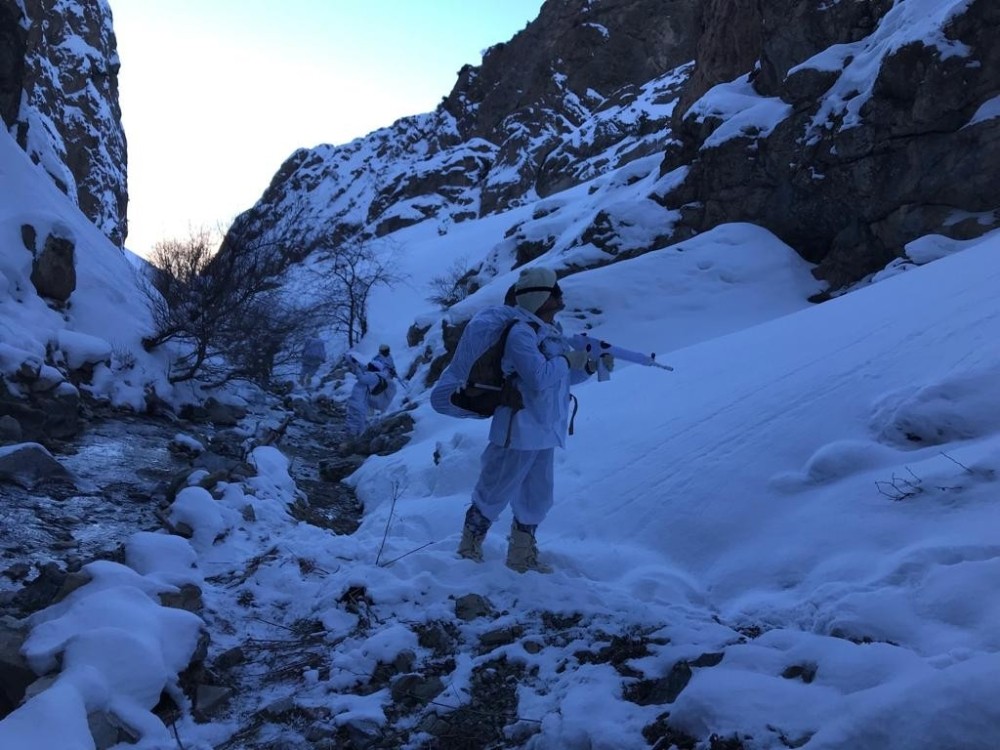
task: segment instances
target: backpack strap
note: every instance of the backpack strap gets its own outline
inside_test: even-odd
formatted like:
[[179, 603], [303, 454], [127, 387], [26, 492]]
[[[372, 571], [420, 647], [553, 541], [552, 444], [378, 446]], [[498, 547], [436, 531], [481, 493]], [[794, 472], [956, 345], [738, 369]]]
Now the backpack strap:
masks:
[[577, 397], [571, 393], [570, 398], [573, 403], [573, 408], [570, 417], [568, 429], [568, 435], [572, 436], [574, 433], [574, 427], [575, 417], [577, 413], [579, 407], [579, 403]]
[[378, 378], [378, 382], [373, 386], [368, 388], [371, 395], [379, 395], [387, 389], [388, 383], [382, 375], [376, 373], [376, 377]]
[[499, 341], [499, 346], [501, 361], [506, 352], [506, 347], [511, 329], [519, 322], [516, 318], [509, 321], [503, 328]]
[[[517, 376], [514, 372], [511, 378], [505, 378], [504, 386], [506, 390], [505, 399], [511, 410], [504, 447], [509, 447], [511, 440], [514, 421], [517, 411], [523, 408], [523, 401], [520, 392], [512, 381]], [[537, 334], [540, 329], [539, 325], [533, 321], [514, 319], [506, 325], [501, 336], [501, 360], [505, 353], [507, 340], [511, 329], [519, 322], [524, 322]]]
[[516, 318], [507, 323], [504, 328], [499, 339], [500, 346], [501, 358], [505, 355], [507, 342], [511, 330], [517, 323], [525, 323], [537, 334], [541, 326], [533, 321]]

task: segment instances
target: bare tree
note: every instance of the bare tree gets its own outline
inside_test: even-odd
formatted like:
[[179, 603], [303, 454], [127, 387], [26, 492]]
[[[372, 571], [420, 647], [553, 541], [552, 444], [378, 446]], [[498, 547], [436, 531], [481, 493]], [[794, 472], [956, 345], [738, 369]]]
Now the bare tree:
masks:
[[267, 387], [275, 367], [288, 363], [298, 353], [304, 339], [318, 328], [331, 313], [331, 303], [318, 295], [291, 295], [282, 291], [282, 280], [289, 263], [289, 252], [278, 239], [261, 235], [242, 243], [229, 236], [216, 253], [212, 233], [201, 229], [184, 240], [168, 240], [153, 247], [150, 298], [157, 331], [142, 341], [148, 351], [172, 341], [176, 346], [170, 381], [177, 382], [199, 378], [217, 384], [233, 379], [248, 379]]
[[319, 257], [326, 262], [322, 272], [327, 280], [329, 298], [332, 302], [332, 319], [337, 330], [345, 335], [349, 346], [354, 346], [368, 331], [368, 303], [371, 292], [378, 286], [391, 286], [399, 282], [400, 278], [393, 269], [392, 257], [396, 249], [384, 243], [377, 249], [369, 242], [357, 238], [335, 245], [328, 243]]

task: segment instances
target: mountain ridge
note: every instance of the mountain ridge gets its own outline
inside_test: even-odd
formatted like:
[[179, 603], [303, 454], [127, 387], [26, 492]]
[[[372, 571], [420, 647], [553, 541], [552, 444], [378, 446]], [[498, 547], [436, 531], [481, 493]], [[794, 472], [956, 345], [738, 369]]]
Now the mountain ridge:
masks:
[[[974, 113], [1000, 89], [1000, 66], [989, 40], [1000, 25], [996, 10], [985, 1], [942, 3], [943, 11], [929, 19], [908, 11], [906, 3], [827, 4], [810, 9], [781, 0], [759, 4], [733, 0], [670, 4], [665, 10], [649, 3], [548, 1], [537, 19], [507, 43], [488, 49], [480, 66], [463, 68], [455, 87], [434, 112], [403, 119], [343, 146], [324, 146], [295, 154], [283, 165], [260, 201], [237, 219], [231, 237], [274, 229], [295, 204], [310, 205], [312, 189], [353, 196], [352, 213], [336, 205], [303, 218], [313, 222], [295, 236], [307, 255], [310, 239], [331, 225], [334, 241], [377, 238], [422, 221], [437, 221], [441, 227], [547, 198], [654, 151], [662, 153], [661, 176], [682, 168], [687, 172], [667, 192], [648, 196], [681, 217], [647, 252], [727, 222], [746, 221], [769, 228], [814, 265], [833, 293], [903, 257], [905, 244], [929, 232], [966, 240], [997, 226], [998, 216], [989, 187], [995, 183], [990, 166], [1000, 165], [1000, 126], [996, 117], [973, 121]], [[636, 83], [634, 67], [623, 67], [604, 93], [585, 86], [557, 53], [559, 40], [591, 35], [627, 38], [638, 17], [654, 39], [690, 33], [673, 51], [637, 67], [644, 71], [670, 65], [655, 78]], [[784, 110], [777, 122], [738, 124], [749, 108], [771, 100]], [[613, 62], [618, 46], [589, 43], [585, 71]], [[605, 220], [571, 241], [581, 244], [608, 233]], [[855, 57], [876, 68], [869, 80], [859, 80]], [[715, 99], [745, 98], [746, 107], [719, 107]], [[548, 70], [546, 85], [532, 88], [529, 83], [540, 69]], [[335, 164], [349, 158], [353, 168], [345, 175]], [[385, 162], [402, 160], [408, 167], [395, 171]], [[718, 136], [727, 121], [734, 132], [724, 139]], [[528, 45], [537, 51], [525, 61], [521, 52]], [[530, 252], [518, 254], [520, 263], [538, 256]], [[600, 34], [587, 18], [601, 18]], [[669, 79], [652, 98], [648, 90]], [[732, 21], [737, 31], [719, 33]], [[865, 84], [868, 91], [847, 90]]]

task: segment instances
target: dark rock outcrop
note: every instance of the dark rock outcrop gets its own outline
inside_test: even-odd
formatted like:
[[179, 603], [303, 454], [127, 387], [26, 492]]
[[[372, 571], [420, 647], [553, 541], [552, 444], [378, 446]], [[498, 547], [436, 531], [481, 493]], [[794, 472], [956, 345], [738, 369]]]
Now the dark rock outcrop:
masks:
[[64, 304], [76, 289], [75, 244], [72, 239], [54, 232], [49, 234], [40, 250], [35, 251], [32, 266], [31, 281], [40, 296]]
[[549, 0], [543, 4], [539, 16], [508, 42], [488, 49], [480, 66], [464, 66], [454, 88], [442, 104], [445, 110], [455, 117], [462, 138], [480, 137], [498, 144], [508, 139], [515, 123], [539, 123], [547, 116], [575, 120], [574, 113], [567, 107], [566, 92], [584, 100], [595, 93], [608, 98], [625, 86], [639, 86], [694, 58], [699, 0]]
[[[811, 261], [819, 264], [816, 274], [837, 289], [877, 270], [901, 255], [907, 242], [931, 232], [962, 239], [976, 236], [997, 225], [1000, 154], [1000, 118], [972, 122], [980, 106], [1000, 92], [1000, 50], [994, 42], [1000, 32], [1000, 8], [986, 0], [976, 0], [944, 28], [944, 37], [967, 54], [953, 54], [917, 41], [896, 48], [882, 59], [871, 93], [852, 120], [829, 106], [833, 96], [861, 96], [859, 91], [834, 91], [835, 83], [847, 78], [851, 57], [844, 58], [843, 69], [795, 68], [817, 52], [866, 39], [892, 8], [892, 2], [827, 4], [822, 12], [785, 0], [760, 3], [755, 12], [744, 0], [714, 0], [708, 4], [724, 18], [741, 18], [743, 40], [759, 39], [757, 54], [746, 48], [738, 61], [716, 23], [709, 24], [699, 44], [699, 59], [689, 95], [733, 78], [733, 71], [755, 56], [761, 63], [750, 79], [757, 96], [779, 98], [792, 112], [768, 135], [746, 133], [718, 144], [707, 142], [723, 120], [706, 117], [689, 105], [679, 113], [678, 130], [685, 144], [665, 157], [662, 173], [690, 161], [690, 173], [682, 185], [663, 200], [665, 206], [682, 210], [688, 231], [700, 232], [729, 221], [748, 221], [767, 227]], [[862, 41], [855, 53], [866, 51]]]
[[24, 81], [26, 43], [25, 34], [20, 24], [20, 14], [15, 5], [8, 3], [0, 5], [0, 120], [9, 125], [14, 123], [17, 117]]
[[32, 160], [46, 170], [56, 184], [111, 241], [122, 247], [127, 233], [126, 141], [121, 122], [117, 78], [120, 65], [110, 14], [105, 3], [77, 3], [69, 14], [62, 4], [36, 0], [24, 0], [24, 17], [15, 4], [5, 3], [0, 10], [0, 115]]
[[[499, 145], [494, 178], [485, 182], [481, 199], [481, 214], [488, 214], [516, 205], [536, 187], [541, 196], [581, 183], [581, 175], [573, 173], [577, 160], [566, 150], [557, 155], [565, 136], [592, 118], [595, 112], [634, 89], [694, 59], [699, 2], [695, 0], [550, 0], [544, 4], [538, 18], [507, 42], [488, 49], [480, 66], [466, 66], [460, 71], [457, 83], [441, 107], [455, 118], [457, 130], [463, 138], [482, 138]], [[583, 140], [592, 146], [582, 156], [590, 156], [629, 136], [638, 135], [638, 128], [606, 128], [602, 138]], [[603, 165], [606, 170], [623, 162]], [[590, 170], [590, 176], [605, 170]]]

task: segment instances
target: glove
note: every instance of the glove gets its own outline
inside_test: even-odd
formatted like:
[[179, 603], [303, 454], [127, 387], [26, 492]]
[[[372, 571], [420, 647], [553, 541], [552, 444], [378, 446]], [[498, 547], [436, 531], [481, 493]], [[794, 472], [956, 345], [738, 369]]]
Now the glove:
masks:
[[589, 356], [587, 352], [574, 350], [560, 355], [565, 358], [571, 370], [573, 369], [591, 372], [593, 371], [588, 369]]
[[599, 381], [606, 381], [610, 379], [611, 373], [614, 368], [614, 357], [609, 353], [604, 353], [598, 357], [596, 369]]

